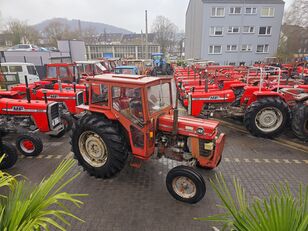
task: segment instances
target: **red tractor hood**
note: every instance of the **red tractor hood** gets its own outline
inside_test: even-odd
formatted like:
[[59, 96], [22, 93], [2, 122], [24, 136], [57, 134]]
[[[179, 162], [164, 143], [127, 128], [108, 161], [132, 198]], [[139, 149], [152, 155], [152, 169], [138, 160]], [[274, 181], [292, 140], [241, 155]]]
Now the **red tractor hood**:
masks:
[[[179, 116], [178, 119], [178, 134], [186, 136], [196, 137], [204, 139], [208, 139], [216, 135], [219, 122], [212, 120], [199, 119], [197, 118], [185, 116]], [[170, 134], [173, 130], [173, 116], [171, 115], [163, 115], [159, 117], [158, 126], [159, 131], [170, 132]]]

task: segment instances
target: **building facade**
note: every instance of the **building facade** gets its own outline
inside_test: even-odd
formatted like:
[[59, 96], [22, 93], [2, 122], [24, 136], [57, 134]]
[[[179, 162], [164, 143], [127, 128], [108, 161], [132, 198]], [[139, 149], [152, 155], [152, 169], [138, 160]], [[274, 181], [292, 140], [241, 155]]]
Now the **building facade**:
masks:
[[261, 61], [268, 57], [275, 56], [277, 51], [284, 8], [284, 2], [281, 0], [190, 0], [186, 14], [185, 58], [192, 58], [210, 60], [214, 61], [222, 65], [227, 64], [233, 64], [238, 65], [243, 62], [247, 65], [251, 65], [257, 61]]
[[121, 58], [138, 59], [142, 59], [151, 58], [151, 54], [154, 53], [160, 52], [160, 49], [161, 50], [159, 45], [148, 45], [148, 51], [146, 56], [146, 50], [145, 45], [123, 44], [100, 44], [96, 45], [90, 44], [86, 46], [87, 58], [90, 59], [95, 59], [104, 57]]

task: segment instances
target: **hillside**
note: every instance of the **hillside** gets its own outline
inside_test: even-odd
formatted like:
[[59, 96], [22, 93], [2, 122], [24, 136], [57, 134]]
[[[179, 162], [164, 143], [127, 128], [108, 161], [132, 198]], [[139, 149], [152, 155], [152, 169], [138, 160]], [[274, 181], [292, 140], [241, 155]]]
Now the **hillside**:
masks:
[[[80, 20], [81, 29], [82, 28], [94, 28], [97, 33], [104, 33], [104, 31], [107, 33], [122, 33], [124, 34], [133, 33], [129, 31], [128, 30], [111, 25], [106, 24], [102, 23], [94, 22], [82, 21]], [[65, 18], [55, 18], [47, 20], [46, 20], [40, 23], [34, 25], [35, 28], [40, 31], [43, 31], [46, 26], [52, 21], [58, 21], [68, 26], [70, 30], [77, 30], [78, 28], [79, 20], [75, 19], [69, 20]]]

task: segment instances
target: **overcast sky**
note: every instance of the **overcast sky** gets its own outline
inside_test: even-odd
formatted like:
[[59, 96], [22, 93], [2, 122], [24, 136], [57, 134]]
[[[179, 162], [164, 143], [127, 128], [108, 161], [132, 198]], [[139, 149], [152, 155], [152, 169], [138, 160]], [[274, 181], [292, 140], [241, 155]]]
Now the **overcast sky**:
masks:
[[[16, 18], [21, 20], [25, 20], [30, 24], [35, 24], [47, 19], [58, 17], [65, 17], [69, 19], [78, 19], [95, 22], [100, 22], [124, 28], [134, 32], [144, 31], [144, 12], [147, 8], [148, 12], [149, 27], [151, 27], [152, 23], [156, 16], [161, 15], [165, 16], [168, 18], [178, 26], [180, 30], [184, 31], [185, 26], [185, 14], [189, 0], [117, 0], [0, 0], [0, 9], [3, 19]], [[293, 0], [285, 0], [286, 4], [287, 8]]]

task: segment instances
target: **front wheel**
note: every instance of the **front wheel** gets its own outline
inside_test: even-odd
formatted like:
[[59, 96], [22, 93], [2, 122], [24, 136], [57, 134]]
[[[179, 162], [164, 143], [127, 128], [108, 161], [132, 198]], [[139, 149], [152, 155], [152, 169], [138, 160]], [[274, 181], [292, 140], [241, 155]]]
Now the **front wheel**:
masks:
[[204, 197], [206, 190], [206, 186], [203, 177], [196, 171], [192, 168], [187, 166], [177, 166], [169, 171], [166, 178], [166, 185], [169, 192], [175, 199], [183, 202], [193, 204], [198, 202]]
[[3, 157], [4, 154], [5, 156], [0, 164], [0, 169], [8, 169], [12, 167], [17, 161], [18, 157], [16, 149], [12, 144], [6, 142], [2, 142], [2, 146], [0, 152], [0, 158]]
[[43, 144], [41, 139], [37, 136], [33, 134], [24, 134], [26, 135], [21, 135], [17, 137], [16, 142], [16, 146], [19, 152], [26, 156], [37, 156], [42, 152], [43, 148]]
[[121, 170], [125, 165], [128, 154], [128, 151], [126, 143], [117, 125], [102, 116], [94, 115], [86, 115], [76, 122], [76, 126], [73, 127], [72, 137], [71, 138], [72, 150], [77, 160], [89, 174], [99, 178], [110, 178]]
[[281, 134], [287, 125], [287, 124], [290, 119], [290, 111], [288, 106], [282, 99], [273, 97], [266, 97], [259, 99], [251, 104], [247, 109], [245, 113], [244, 119], [244, 123], [247, 129], [252, 135], [261, 137], [270, 138], [275, 137]]

